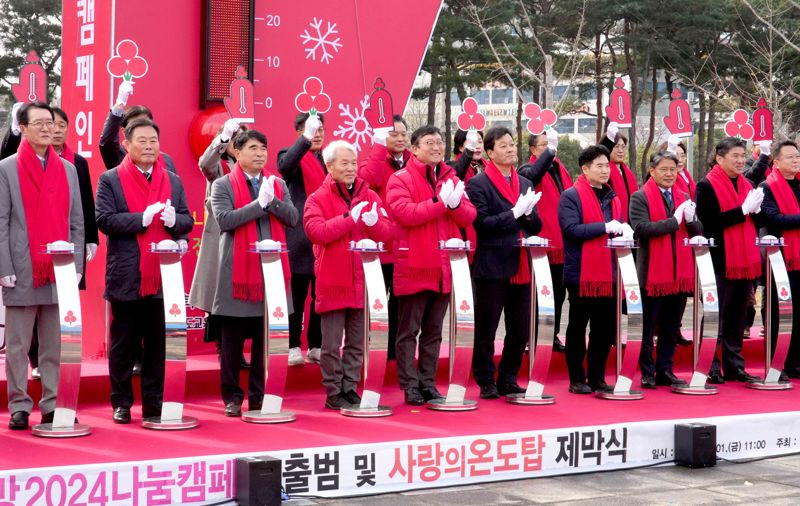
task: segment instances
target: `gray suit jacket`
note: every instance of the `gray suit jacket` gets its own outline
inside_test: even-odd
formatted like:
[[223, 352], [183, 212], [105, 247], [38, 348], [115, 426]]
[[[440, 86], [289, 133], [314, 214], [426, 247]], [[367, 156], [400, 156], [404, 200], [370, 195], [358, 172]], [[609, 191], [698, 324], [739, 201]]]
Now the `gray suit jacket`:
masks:
[[[55, 283], [33, 289], [33, 279], [27, 227], [17, 168], [17, 154], [0, 161], [0, 277], [15, 275], [17, 279], [15, 288], [3, 288], [3, 301], [6, 306], [26, 306], [58, 303]], [[71, 194], [69, 223], [70, 229], [70, 241], [75, 245], [75, 262], [77, 273], [84, 274], [84, 224], [79, 183], [75, 167], [65, 160], [59, 159], [64, 165]]]
[[[274, 199], [265, 210], [258, 204], [251, 188], [251, 195], [254, 200], [244, 208], [234, 209], [234, 195], [230, 179], [231, 175], [229, 174], [216, 180], [212, 185], [211, 200], [213, 213], [220, 228], [220, 236], [217, 287], [212, 310], [212, 314], [239, 317], [251, 317], [264, 316], [264, 302], [249, 302], [232, 298], [232, 282], [234, 239], [235, 230], [252, 221], [257, 219], [258, 240], [271, 239], [271, 232], [268, 215], [273, 214], [287, 227], [294, 227], [299, 222], [299, 213], [293, 204], [286, 184], [282, 181], [284, 196], [282, 201]], [[291, 312], [291, 295], [287, 293], [287, 301]], [[282, 283], [283, 279], [275, 281]]]

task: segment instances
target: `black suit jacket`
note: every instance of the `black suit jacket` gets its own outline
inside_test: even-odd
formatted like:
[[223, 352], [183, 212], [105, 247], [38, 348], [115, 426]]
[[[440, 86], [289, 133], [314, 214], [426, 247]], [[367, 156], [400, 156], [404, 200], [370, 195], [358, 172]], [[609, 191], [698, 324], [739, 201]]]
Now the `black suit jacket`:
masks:
[[[504, 199], [484, 172], [473, 177], [466, 183], [466, 191], [477, 212], [477, 216], [473, 224], [477, 237], [477, 243], [472, 269], [473, 278], [496, 279], [506, 279], [516, 274], [519, 264], [519, 248], [520, 230], [525, 237], [537, 234], [542, 229], [542, 223], [536, 210], [529, 216], [522, 215], [519, 219], [515, 219], [512, 212], [513, 204]], [[532, 184], [524, 177], [519, 177], [520, 187], [520, 194], [526, 193]]]

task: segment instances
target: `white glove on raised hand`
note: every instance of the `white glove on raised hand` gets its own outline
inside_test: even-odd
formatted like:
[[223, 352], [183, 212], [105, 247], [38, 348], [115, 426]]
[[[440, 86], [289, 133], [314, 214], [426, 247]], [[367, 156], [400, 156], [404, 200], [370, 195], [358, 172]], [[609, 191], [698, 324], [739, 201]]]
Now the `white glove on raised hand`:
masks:
[[622, 231], [621, 235], [623, 239], [628, 240], [633, 240], [634, 236], [634, 231], [632, 227], [627, 223], [622, 223]]
[[361, 217], [363, 222], [369, 227], [374, 226], [377, 222], [379, 218], [377, 208], [377, 203], [373, 202], [372, 208], [367, 212], [362, 213]]
[[605, 223], [605, 230], [607, 234], [616, 235], [621, 235], [624, 231], [623, 224], [616, 220], [612, 220], [612, 221]]
[[760, 208], [761, 204], [763, 200], [763, 190], [759, 189], [753, 189], [749, 191], [749, 192], [741, 206], [743, 214], [746, 215], [757, 212]]
[[10, 128], [11, 132], [16, 136], [20, 136], [20, 127], [17, 116], [19, 109], [21, 109], [24, 104], [23, 102], [16, 102], [12, 107], [10, 114], [11, 115]]
[[11, 276], [7, 276], [0, 278], [0, 286], [4, 287], [11, 288], [15, 287], [16, 280], [16, 276], [14, 275], [9, 275]]
[[93, 260], [93, 259], [96, 255], [98, 247], [98, 245], [93, 243], [87, 243], [86, 246], [86, 261], [88, 262]]
[[165, 228], [170, 228], [174, 226], [176, 222], [176, 215], [175, 208], [171, 204], [170, 198], [169, 200], [168, 198], [164, 207], [161, 215], [161, 219], [164, 224]]
[[240, 128], [239, 119], [231, 118], [224, 123], [222, 132], [220, 136], [222, 141], [225, 142], [230, 141]]
[[521, 194], [518, 198], [517, 202], [513, 205], [512, 211], [514, 218], [517, 219], [524, 215], [528, 210], [531, 204], [532, 199], [531, 194], [531, 189], [529, 188], [525, 194]]
[[303, 135], [307, 140], [311, 141], [316, 134], [319, 129], [321, 125], [319, 118], [315, 115], [311, 115], [306, 121], [304, 125], [304, 130]]
[[533, 192], [529, 189], [528, 193], [530, 193], [529, 200], [530, 200], [528, 209], [526, 210], [525, 215], [528, 216], [532, 213], [534, 209], [540, 200], [542, 196], [542, 192]]
[[558, 150], [559, 141], [558, 132], [554, 129], [548, 130], [546, 135], [547, 141], [547, 145], [548, 149], [554, 151]]
[[385, 127], [375, 129], [373, 135], [372, 139], [374, 144], [378, 144], [382, 146], [386, 147], [387, 139], [389, 135], [393, 128]]
[[758, 147], [760, 151], [760, 154], [763, 155], [770, 156], [771, 154], [771, 142], [769, 141], [759, 141], [755, 143]]
[[464, 148], [469, 150], [473, 152], [477, 150], [478, 144], [480, 140], [480, 136], [477, 130], [469, 130], [467, 133]]
[[446, 204], [450, 209], [454, 209], [460, 205], [461, 199], [464, 193], [464, 185], [463, 181], [459, 180], [457, 184], [455, 184], [454, 189], [448, 197]]
[[672, 135], [668, 138], [667, 143], [667, 150], [673, 154], [677, 154], [678, 152], [678, 147], [680, 142], [680, 138], [674, 135]]
[[454, 185], [452, 180], [448, 179], [441, 187], [439, 193], [439, 199], [443, 204], [447, 205], [450, 196], [454, 190]]
[[183, 257], [188, 251], [188, 242], [184, 239], [179, 239], [177, 242], [178, 246], [180, 250], [180, 256]]
[[606, 137], [613, 142], [616, 142], [616, 137], [619, 132], [619, 128], [618, 123], [614, 122], [610, 122], [607, 128]]
[[272, 175], [267, 178], [262, 180], [257, 199], [260, 206], [263, 208], [267, 207], [272, 201], [274, 198], [274, 185], [275, 177], [276, 176]]
[[152, 222], [156, 214], [165, 208], [165, 203], [157, 202], [150, 205], [144, 210], [142, 219], [142, 223], [144, 227], [148, 227]]
[[123, 81], [119, 87], [115, 104], [125, 106], [129, 98], [133, 93], [133, 84], [129, 81]]
[[686, 223], [690, 223], [694, 222], [696, 215], [696, 204], [692, 201], [686, 201], [687, 204], [684, 210], [684, 216]]
[[674, 211], [673, 217], [677, 220], [678, 225], [680, 225], [684, 219], [685, 209], [691, 201], [685, 201], [677, 207]]
[[350, 211], [352, 219], [356, 223], [358, 223], [359, 218], [361, 215], [363, 209], [368, 205], [368, 201], [362, 201], [354, 206]]

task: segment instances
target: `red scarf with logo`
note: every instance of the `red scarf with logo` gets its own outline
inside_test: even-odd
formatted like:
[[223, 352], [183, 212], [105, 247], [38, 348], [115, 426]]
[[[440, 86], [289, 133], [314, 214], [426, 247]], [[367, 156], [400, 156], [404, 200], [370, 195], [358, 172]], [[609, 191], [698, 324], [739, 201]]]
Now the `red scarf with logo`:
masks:
[[309, 150], [305, 154], [301, 159], [300, 164], [303, 177], [304, 188], [306, 193], [306, 197], [310, 196], [313, 193], [321, 186], [326, 176], [326, 169], [321, 165], [319, 160], [313, 152]]
[[[674, 187], [675, 191], [679, 191], [683, 193], [687, 193], [690, 199], [694, 199], [695, 193], [696, 184], [690, 172], [686, 167], [678, 173]], [[685, 175], [686, 179], [683, 179]]]
[[[621, 202], [621, 222], [629, 222], [628, 214], [631, 195], [638, 190], [638, 184], [635, 175], [623, 161], [619, 166], [614, 162], [610, 162], [610, 175], [609, 184], [616, 193]], [[621, 171], [625, 171], [625, 178], [623, 178]]]
[[[484, 167], [484, 171], [491, 182], [503, 198], [513, 207], [520, 196], [520, 188], [519, 177], [516, 171], [512, 169], [510, 173], [510, 183], [492, 161], [488, 161]], [[519, 261], [517, 271], [511, 279], [511, 284], [527, 284], [531, 282], [531, 272], [527, 249], [520, 247]], [[519, 230], [519, 238], [525, 238], [521, 230]]]
[[[761, 262], [760, 249], [755, 243], [757, 235], [755, 226], [749, 213], [744, 222], [724, 228], [724, 233], [726, 268], [725, 277], [729, 279], [755, 279], [761, 275]], [[717, 163], [706, 176], [718, 199], [721, 213], [741, 206], [752, 187], [743, 176], [738, 176], [738, 188], [734, 188], [733, 184], [728, 176]]]
[[[250, 249], [254, 243], [258, 242], [257, 220], [252, 220], [234, 231], [234, 241], [232, 275], [232, 296], [236, 299], [252, 302], [263, 301], [264, 293], [263, 277], [259, 255], [252, 253]], [[229, 176], [234, 196], [234, 208], [239, 209], [249, 205], [253, 200], [250, 191], [250, 186], [242, 168], [237, 161]], [[269, 218], [271, 239], [286, 246], [286, 238], [284, 226], [274, 214], [270, 213]], [[291, 275], [287, 253], [281, 253], [281, 260], [285, 286], [289, 288]], [[276, 177], [274, 181], [274, 198], [282, 201], [284, 194], [280, 179]], [[265, 184], [268, 174], [266, 170], [261, 170], [262, 184]]]
[[[767, 178], [766, 181], [777, 202], [779, 210], [782, 214], [793, 215], [800, 214], [800, 206], [795, 195], [787, 181], [778, 170], [774, 170]], [[785, 245], [783, 249], [783, 254], [786, 262], [787, 270], [792, 271], [800, 270], [800, 229], [790, 229], [783, 231], [783, 236], [785, 240]]]
[[[120, 181], [129, 212], [134, 213], [143, 213], [148, 205], [159, 202], [164, 203], [171, 198], [171, 184], [165, 166], [163, 158], [160, 154], [152, 168], [150, 183], [127, 154], [118, 168]], [[159, 212], [154, 217], [152, 222], [144, 231], [137, 234], [140, 260], [139, 266], [141, 279], [139, 292], [141, 296], [146, 296], [156, 294], [161, 286], [161, 276], [158, 256], [150, 251], [150, 245], [171, 238], [164, 225]]]
[[[546, 170], [545, 174], [535, 189], [543, 194], [537, 206], [538, 212], [543, 224], [540, 236], [550, 240], [551, 248], [547, 250], [547, 255], [551, 264], [564, 264], [564, 250], [562, 234], [558, 218], [558, 207], [561, 194], [552, 175]], [[561, 161], [555, 157], [554, 162], [559, 166], [559, 177], [564, 191], [574, 185], [571, 176]], [[531, 155], [530, 164], [534, 163], [538, 157]]]
[[23, 138], [17, 152], [17, 170], [25, 215], [33, 277], [33, 287], [37, 288], [55, 281], [55, 275], [51, 257], [44, 252], [47, 244], [58, 240], [70, 241], [69, 217], [70, 213], [70, 190], [64, 166], [53, 148], [49, 146], [46, 155], [46, 171], [43, 167], [40, 160], [27, 140]]
[[[613, 259], [611, 249], [606, 246], [608, 235], [604, 234], [583, 242], [581, 249], [580, 296], [585, 297], [612, 297], [614, 284], [612, 264]], [[605, 218], [599, 201], [593, 189], [584, 175], [581, 175], [574, 184], [580, 199], [583, 224], [596, 223], [605, 223]], [[612, 218], [619, 220], [621, 214], [619, 197], [615, 196], [612, 202]]]
[[[694, 267], [692, 253], [689, 248], [681, 246], [689, 236], [686, 227], [684, 219], [675, 235], [675, 248], [673, 249], [672, 233], [649, 238], [649, 247], [650, 253], [646, 289], [649, 296], [656, 297], [684, 293], [690, 293], [694, 285]], [[643, 187], [648, 203], [650, 221], [656, 222], [667, 219], [666, 209], [661, 190], [651, 177]], [[687, 199], [683, 192], [672, 187], [669, 191], [672, 193], [675, 210]]]

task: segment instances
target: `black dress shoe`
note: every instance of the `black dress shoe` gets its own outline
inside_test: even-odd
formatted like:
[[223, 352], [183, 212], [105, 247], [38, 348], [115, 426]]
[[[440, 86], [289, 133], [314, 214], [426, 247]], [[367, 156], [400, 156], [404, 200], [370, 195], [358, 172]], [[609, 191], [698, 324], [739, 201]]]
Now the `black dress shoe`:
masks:
[[341, 394], [348, 403], [352, 405], [361, 405], [361, 398], [356, 391], [352, 390], [351, 391], [345, 392]]
[[672, 371], [661, 373], [657, 373], [655, 379], [657, 385], [662, 386], [681, 385], [685, 385], [688, 383], [686, 381], [676, 376]]
[[723, 384], [725, 383], [725, 379], [723, 377], [720, 373], [710, 373], [707, 378], [707, 383], [710, 384]]
[[12, 414], [9, 423], [9, 429], [14, 430], [24, 430], [28, 429], [29, 423], [28, 424], [29, 417], [29, 413], [22, 411], [17, 411]]
[[516, 383], [499, 383], [497, 386], [498, 393], [502, 396], [506, 396], [510, 394], [519, 394], [524, 393], [527, 391], [520, 386]]
[[420, 391], [418, 387], [410, 387], [404, 391], [405, 403], [411, 405], [416, 406], [420, 406], [425, 404], [425, 400]]
[[788, 376], [787, 373], [782, 371], [780, 374], [778, 382], [781, 383], [789, 383], [790, 381]]
[[480, 392], [479, 397], [482, 399], [498, 399], [500, 396], [497, 386], [493, 383], [489, 383], [491, 384], [484, 385], [480, 387]]
[[224, 411], [225, 416], [232, 417], [237, 417], [241, 416], [241, 402], [232, 401], [227, 403], [226, 403]]
[[325, 407], [329, 409], [338, 410], [351, 407], [351, 405], [341, 393], [326, 397]]
[[598, 383], [593, 385], [591, 384], [588, 386], [591, 388], [592, 392], [602, 392], [600, 393], [607, 392], [612, 392], [613, 388], [604, 381], [602, 381]]
[[444, 399], [445, 397], [438, 390], [434, 385], [433, 387], [421, 388], [420, 391], [422, 396], [426, 402], [431, 400]]
[[730, 374], [725, 374], [726, 379], [733, 381], [743, 382], [747, 383], [748, 382], [760, 381], [761, 379], [760, 377], [748, 374], [745, 370], [740, 370]]
[[113, 422], [119, 424], [129, 424], [131, 420], [130, 408], [124, 407], [118, 407], [114, 409], [112, 418]]
[[800, 371], [794, 370], [786, 370], [784, 372], [788, 378], [795, 379], [800, 379]]
[[592, 389], [584, 382], [575, 382], [570, 384], [569, 389], [569, 393], [580, 394], [592, 394]]
[[565, 347], [558, 338], [555, 338], [553, 342], [553, 352], [563, 353], [566, 349]]
[[643, 375], [641, 379], [641, 387], [647, 389], [656, 389], [657, 384], [656, 382], [656, 378], [652, 376], [647, 376]]
[[240, 368], [243, 369], [248, 369], [250, 368], [250, 364], [247, 360], [244, 354], [243, 353], [241, 359], [240, 364]]

